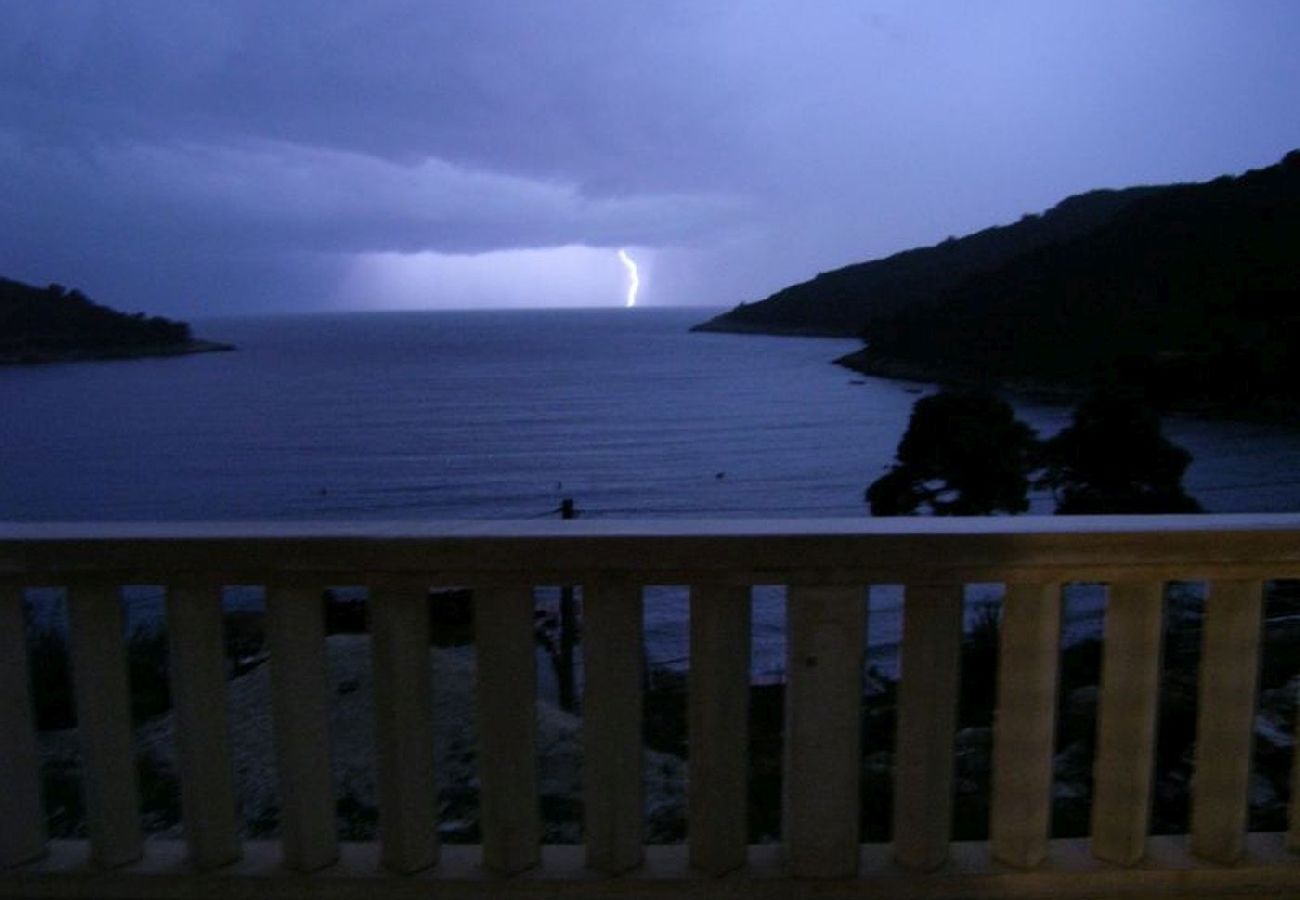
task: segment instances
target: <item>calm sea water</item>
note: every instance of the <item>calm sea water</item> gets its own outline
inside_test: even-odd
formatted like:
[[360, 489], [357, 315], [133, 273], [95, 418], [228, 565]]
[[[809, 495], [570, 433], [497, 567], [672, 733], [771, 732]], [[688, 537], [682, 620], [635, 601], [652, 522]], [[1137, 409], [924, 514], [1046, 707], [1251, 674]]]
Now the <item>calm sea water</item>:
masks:
[[502, 518], [543, 515], [569, 496], [590, 516], [731, 515], [858, 515], [863, 484], [888, 457], [912, 398], [901, 386], [882, 383], [867, 392], [826, 361], [854, 345], [845, 341], [802, 341], [686, 334], [699, 311], [615, 311], [395, 314], [216, 320], [200, 324], [201, 333], [238, 344], [239, 352], [182, 358], [3, 370], [6, 439], [0, 447], [0, 518], [34, 519], [413, 518]]
[[[239, 352], [167, 359], [0, 369], [0, 520], [376, 519], [511, 518], [551, 515], [565, 496], [587, 517], [864, 516], [863, 489], [889, 462], [921, 386], [859, 377], [828, 363], [857, 342], [687, 333], [709, 310], [617, 310], [590, 311], [393, 313], [209, 320], [195, 323], [202, 336], [236, 343]], [[1300, 511], [1300, 429], [1171, 418], [1165, 430], [1195, 455], [1186, 486], [1210, 511]], [[685, 656], [684, 598], [661, 591], [648, 602], [647, 631], [652, 657], [671, 661]], [[778, 665], [780, 597], [761, 594], [756, 615], [756, 666]], [[1020, 414], [1046, 435], [1067, 422], [1068, 409], [1022, 402]], [[873, 607], [873, 644], [889, 646], [897, 636], [888, 598]], [[1048, 498], [1038, 497], [1035, 511], [1050, 512]]]

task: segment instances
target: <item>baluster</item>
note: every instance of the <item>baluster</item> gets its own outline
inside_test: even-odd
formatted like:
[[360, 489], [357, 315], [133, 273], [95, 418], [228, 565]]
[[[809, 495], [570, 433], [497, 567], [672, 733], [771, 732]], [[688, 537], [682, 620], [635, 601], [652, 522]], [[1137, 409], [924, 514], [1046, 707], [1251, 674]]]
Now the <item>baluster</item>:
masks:
[[230, 754], [223, 650], [220, 586], [176, 585], [169, 588], [166, 598], [171, 684], [176, 731], [184, 832], [193, 866], [200, 869], [212, 869], [237, 860], [241, 854]]
[[1163, 585], [1158, 582], [1119, 582], [1110, 586], [1105, 618], [1092, 819], [1092, 852], [1098, 859], [1122, 865], [1134, 865], [1145, 855], [1151, 805], [1161, 651]]
[[45, 816], [41, 797], [39, 762], [32, 705], [22, 588], [5, 587], [0, 590], [0, 685], [5, 686], [0, 692], [0, 773], [4, 773], [4, 783], [0, 790], [0, 868], [15, 866], [43, 856], [46, 844]]
[[690, 606], [690, 659], [688, 712], [690, 751], [688, 830], [691, 865], [703, 872], [715, 876], [737, 868], [747, 862], [747, 803], [749, 680], [751, 616], [750, 589], [746, 586], [699, 585], [692, 588]]
[[269, 648], [273, 723], [281, 814], [280, 827], [284, 865], [298, 871], [313, 871], [333, 864], [339, 855], [331, 770], [322, 594], [320, 588], [291, 585], [268, 585], [265, 627]]
[[901, 865], [921, 870], [935, 869], [946, 863], [950, 839], [963, 610], [963, 589], [961, 585], [907, 585], [905, 596], [898, 705], [893, 827], [894, 856]]
[[437, 816], [427, 584], [372, 582], [370, 605], [380, 835], [383, 865], [396, 873], [412, 873], [434, 865], [438, 857]]
[[864, 589], [857, 587], [790, 587], [788, 597], [787, 669], [783, 803], [784, 838], [791, 873], [798, 877], [849, 877], [857, 872], [860, 851], [859, 810], [862, 685], [865, 615]]
[[993, 858], [1024, 869], [1040, 864], [1046, 856], [1050, 825], [1060, 632], [1061, 599], [1057, 585], [1008, 584], [1002, 610], [998, 671], [998, 699], [994, 727], [992, 790], [990, 825]]
[[1191, 848], [1194, 854], [1218, 863], [1234, 863], [1242, 856], [1248, 822], [1250, 765], [1257, 695], [1264, 592], [1259, 581], [1218, 581], [1210, 584], [1204, 610], [1202, 655], [1198, 683], [1198, 707], [1192, 787]]
[[[1293, 755], [1290, 782], [1290, 798], [1288, 810], [1288, 829], [1286, 835], [1286, 846], [1290, 851], [1300, 853], [1300, 752], [1293, 751]], [[1300, 747], [1300, 716], [1297, 715], [1293, 733], [1293, 748]]]
[[81, 746], [87, 827], [90, 835], [92, 860], [102, 867], [116, 867], [139, 860], [143, 851], [138, 788], [133, 747], [128, 671], [123, 636], [123, 615], [117, 587], [79, 584], [69, 587], [68, 600], [78, 738]]
[[642, 832], [643, 805], [642, 686], [644, 664], [641, 587], [624, 581], [603, 580], [585, 586], [583, 630], [586, 689], [583, 703], [585, 788], [584, 794], [587, 865], [604, 874], [616, 874], [638, 867], [643, 859]]
[[492, 587], [475, 588], [475, 630], [478, 661], [477, 712], [484, 866], [496, 872], [509, 875], [531, 868], [540, 861], [540, 818], [537, 782], [536, 735], [536, 703], [537, 681], [534, 642], [534, 606], [531, 586]]

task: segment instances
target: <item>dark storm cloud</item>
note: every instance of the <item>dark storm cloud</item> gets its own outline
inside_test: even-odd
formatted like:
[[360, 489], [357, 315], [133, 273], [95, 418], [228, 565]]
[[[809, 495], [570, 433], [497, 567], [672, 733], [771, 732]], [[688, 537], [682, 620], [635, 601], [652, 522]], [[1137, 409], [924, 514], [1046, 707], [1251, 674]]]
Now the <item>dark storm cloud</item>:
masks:
[[[722, 175], [734, 176], [716, 136], [738, 134], [724, 125], [726, 101], [705, 89], [680, 94], [658, 70], [700, 38], [685, 20], [647, 33], [620, 4], [498, 5], [281, 3], [169, 4], [128, 3], [36, 4], [4, 8], [10, 23], [0, 42], [0, 197], [23, 227], [1, 236], [0, 250], [24, 269], [57, 244], [76, 244], [87, 277], [103, 280], [133, 257], [150, 268], [185, 269], [224, 254], [236, 265], [271, 254], [433, 250], [455, 252], [576, 244], [680, 244], [706, 236], [744, 212], [744, 199]], [[725, 92], [722, 77], [705, 80]]]
[[178, 140], [209, 142], [255, 138], [351, 152], [409, 164], [433, 156], [470, 169], [490, 169], [610, 191], [678, 189], [684, 185], [712, 191], [716, 179], [732, 170], [741, 141], [746, 74], [728, 71], [711, 46], [722, 16], [690, 13], [691, 5], [638, 8], [631, 4], [510, 2], [474, 4], [300, 2], [210, 4], [82, 3], [64, 7], [40, 5], [17, 11], [4, 59], [5, 111], [24, 115], [36, 129], [78, 142], [112, 136], [148, 142]]
[[1270, 162], [1300, 140], [1294, 93], [1299, 16], [1290, 2], [1085, 3], [685, 2], [301, 2], [13, 1], [0, 9], [0, 275], [81, 283], [94, 295], [135, 305], [223, 309], [232, 304], [313, 305], [359, 254], [477, 253], [571, 245], [640, 247], [659, 254], [658, 281], [680, 300], [746, 300], [824, 268], [1001, 221], [1091, 186], [1208, 176]]
[[657, 243], [683, 239], [734, 212], [735, 202], [705, 195], [639, 194], [587, 196], [569, 185], [458, 167], [434, 158], [410, 163], [305, 145], [263, 141], [216, 144], [169, 142], [165, 144], [96, 141], [92, 145], [43, 147], [13, 139], [0, 143], [0, 183], [10, 195], [25, 193], [39, 231], [96, 227], [79, 221], [79, 210], [99, 210], [104, 228], [80, 232], [96, 249], [123, 252], [140, 240], [180, 240], [223, 250], [252, 244], [266, 249], [334, 252], [439, 249], [471, 253], [506, 246], [559, 245], [602, 235], [610, 242], [648, 240]]

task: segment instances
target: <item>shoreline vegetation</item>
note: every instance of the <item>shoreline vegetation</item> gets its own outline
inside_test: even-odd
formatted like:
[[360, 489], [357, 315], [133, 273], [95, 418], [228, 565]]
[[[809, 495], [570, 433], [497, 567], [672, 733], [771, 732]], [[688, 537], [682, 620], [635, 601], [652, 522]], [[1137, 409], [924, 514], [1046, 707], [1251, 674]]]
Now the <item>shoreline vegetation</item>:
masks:
[[79, 291], [54, 284], [41, 288], [0, 277], [0, 365], [21, 365], [179, 356], [197, 353], [232, 351], [237, 348], [230, 344], [195, 338], [188, 323], [140, 313], [126, 314], [95, 302]]
[[1207, 416], [1289, 422], [1300, 421], [1300, 256], [1293, 251], [1300, 236], [1300, 149], [1274, 165], [1201, 183], [1095, 191], [1068, 198], [1042, 214], [1027, 214], [1017, 222], [821, 274], [755, 303], [744, 304], [693, 327], [693, 331], [792, 336], [858, 337], [867, 345], [834, 361], [861, 374], [904, 380], [1000, 389], [1048, 398], [1076, 399], [1100, 384], [1124, 385], [1157, 409]]

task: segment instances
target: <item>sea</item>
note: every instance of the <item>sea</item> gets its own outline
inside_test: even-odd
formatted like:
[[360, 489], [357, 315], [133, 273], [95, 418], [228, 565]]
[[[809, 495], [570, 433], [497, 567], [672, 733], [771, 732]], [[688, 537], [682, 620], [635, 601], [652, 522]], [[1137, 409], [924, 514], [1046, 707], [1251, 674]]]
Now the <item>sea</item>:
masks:
[[[213, 318], [193, 322], [200, 337], [236, 344], [236, 352], [0, 369], [0, 521], [152, 520], [431, 520], [556, 518], [566, 497], [583, 518], [865, 517], [864, 488], [888, 467], [914, 402], [934, 386], [860, 376], [830, 363], [858, 341], [689, 332], [689, 326], [718, 312], [699, 307], [525, 311], [389, 312]], [[1300, 511], [1300, 427], [1174, 417], [1165, 419], [1165, 433], [1194, 456], [1184, 484], [1209, 512]], [[686, 593], [679, 588], [655, 587], [646, 593], [646, 653], [651, 666], [686, 666]], [[770, 585], [755, 591], [754, 677], [779, 679], [783, 664], [784, 592]], [[872, 663], [885, 672], [895, 669], [902, 593], [888, 586], [871, 590], [867, 635]], [[1019, 415], [1045, 437], [1069, 423], [1067, 406], [1011, 396]], [[1101, 602], [1086, 590], [1067, 607], [1067, 641], [1099, 628]], [[128, 590], [128, 611], [137, 624], [161, 617], [157, 589]], [[970, 617], [999, 595], [995, 585], [968, 588]], [[230, 606], [255, 605], [261, 600], [246, 590], [227, 595]], [[1051, 498], [1035, 494], [1030, 512], [1051, 513]]]

